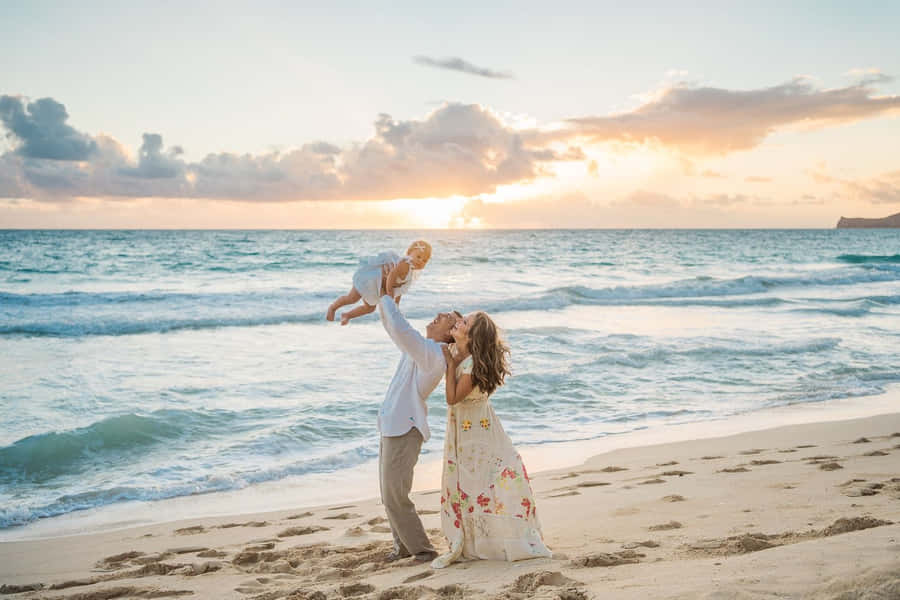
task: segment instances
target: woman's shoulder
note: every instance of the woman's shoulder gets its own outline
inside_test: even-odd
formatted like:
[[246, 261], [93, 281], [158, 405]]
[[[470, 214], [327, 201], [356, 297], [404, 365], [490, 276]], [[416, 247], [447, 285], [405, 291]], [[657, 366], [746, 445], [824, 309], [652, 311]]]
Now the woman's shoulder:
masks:
[[457, 367], [457, 372], [461, 374], [471, 374], [473, 366], [473, 360], [471, 355], [469, 355], [460, 362]]

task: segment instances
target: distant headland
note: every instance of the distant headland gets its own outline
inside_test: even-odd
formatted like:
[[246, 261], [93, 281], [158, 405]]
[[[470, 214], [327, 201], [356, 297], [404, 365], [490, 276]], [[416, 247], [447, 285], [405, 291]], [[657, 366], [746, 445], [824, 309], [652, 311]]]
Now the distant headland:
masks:
[[898, 213], [882, 218], [847, 218], [842, 216], [835, 227], [839, 228], [900, 228], [900, 213]]

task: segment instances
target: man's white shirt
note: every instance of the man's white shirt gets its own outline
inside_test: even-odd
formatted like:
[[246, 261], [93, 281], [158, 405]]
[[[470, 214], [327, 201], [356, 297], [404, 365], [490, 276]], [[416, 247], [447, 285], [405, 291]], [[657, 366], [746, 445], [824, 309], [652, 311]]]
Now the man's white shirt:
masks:
[[402, 353], [402, 357], [388, 389], [378, 416], [378, 427], [382, 436], [393, 437], [404, 435], [414, 426], [418, 429], [426, 442], [431, 437], [427, 421], [427, 408], [426, 399], [437, 386], [445, 372], [446, 364], [440, 344], [423, 336], [412, 327], [402, 314], [392, 298], [385, 295], [380, 299], [379, 309], [383, 326]]

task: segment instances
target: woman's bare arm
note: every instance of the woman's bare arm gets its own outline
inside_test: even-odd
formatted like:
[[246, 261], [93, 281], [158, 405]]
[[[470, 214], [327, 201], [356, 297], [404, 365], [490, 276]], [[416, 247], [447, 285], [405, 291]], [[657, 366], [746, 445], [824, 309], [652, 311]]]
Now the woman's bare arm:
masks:
[[467, 374], [463, 374], [461, 378], [456, 378], [456, 368], [459, 364], [450, 352], [448, 346], [442, 346], [442, 348], [447, 366], [445, 376], [445, 392], [447, 404], [451, 406], [456, 404], [465, 399], [472, 390], [473, 386], [471, 375]]

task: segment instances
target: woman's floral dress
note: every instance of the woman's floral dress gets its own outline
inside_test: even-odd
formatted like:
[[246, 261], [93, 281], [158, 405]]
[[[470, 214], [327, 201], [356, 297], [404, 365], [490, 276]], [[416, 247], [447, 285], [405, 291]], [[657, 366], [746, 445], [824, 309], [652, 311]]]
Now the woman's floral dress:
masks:
[[[530, 558], [551, 556], [550, 550], [544, 545], [529, 478], [522, 460], [502, 426], [487, 395], [476, 387], [463, 401], [449, 407], [442, 477], [441, 514], [442, 530], [450, 545], [450, 551], [434, 560], [432, 567], [443, 568], [460, 558], [503, 560], [512, 561]], [[472, 371], [472, 359], [470, 355], [457, 368], [457, 378]]]

